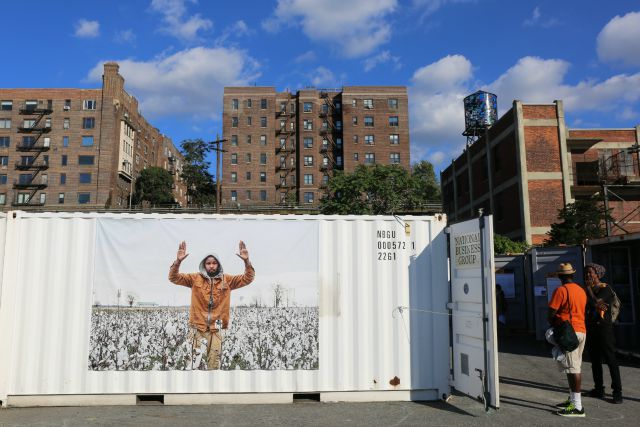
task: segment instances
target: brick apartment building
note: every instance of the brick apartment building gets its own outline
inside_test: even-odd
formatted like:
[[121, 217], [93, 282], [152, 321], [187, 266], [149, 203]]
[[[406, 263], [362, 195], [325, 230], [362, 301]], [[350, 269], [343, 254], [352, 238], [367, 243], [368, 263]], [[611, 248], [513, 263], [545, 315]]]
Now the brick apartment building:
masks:
[[0, 89], [0, 209], [21, 209], [37, 206], [53, 209], [67, 209], [124, 208], [129, 206], [129, 197], [136, 178], [144, 168], [151, 166], [162, 167], [174, 173], [174, 196], [177, 203], [186, 205], [186, 189], [178, 177], [182, 164], [182, 156], [170, 140], [147, 122], [139, 112], [137, 100], [125, 91], [123, 78], [116, 63], [105, 63], [101, 89]]
[[557, 210], [578, 199], [607, 194], [608, 206], [616, 223], [610, 226], [612, 235], [640, 231], [640, 175], [637, 150], [629, 149], [640, 141], [640, 126], [626, 129], [568, 129], [565, 123], [562, 100], [546, 105], [532, 105], [514, 101], [512, 109], [507, 112], [489, 129], [488, 138], [481, 137], [472, 144], [441, 173], [444, 209], [453, 222], [477, 216], [478, 208], [494, 215], [494, 229], [496, 233], [535, 244], [543, 243], [551, 224], [557, 222]]
[[325, 190], [329, 177], [337, 170], [351, 172], [360, 164], [396, 164], [409, 169], [409, 145], [408, 101], [406, 87], [376, 86], [352, 86], [337, 90], [304, 89], [294, 93], [277, 91], [272, 87], [228, 87], [224, 88], [223, 133], [226, 139], [223, 163], [222, 196], [223, 205], [270, 205], [296, 201], [302, 204], [317, 204]]

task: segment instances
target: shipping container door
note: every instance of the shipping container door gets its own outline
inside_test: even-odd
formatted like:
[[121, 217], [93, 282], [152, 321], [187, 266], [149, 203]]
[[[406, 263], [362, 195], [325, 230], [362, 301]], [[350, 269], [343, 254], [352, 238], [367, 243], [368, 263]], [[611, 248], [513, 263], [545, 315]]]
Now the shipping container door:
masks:
[[493, 231], [492, 216], [485, 216], [449, 226], [450, 241], [451, 289], [452, 341], [453, 385], [455, 389], [472, 397], [482, 400], [487, 407], [499, 407], [497, 336], [495, 306], [495, 279], [494, 274], [495, 266], [493, 254]]

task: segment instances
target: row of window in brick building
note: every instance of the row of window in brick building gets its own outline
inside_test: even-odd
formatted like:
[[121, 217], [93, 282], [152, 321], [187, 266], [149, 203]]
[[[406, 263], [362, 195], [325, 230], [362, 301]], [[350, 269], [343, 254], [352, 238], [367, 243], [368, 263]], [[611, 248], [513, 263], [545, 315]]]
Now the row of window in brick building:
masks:
[[[364, 153], [364, 164], [375, 164], [375, 153]], [[400, 153], [389, 153], [389, 164], [400, 164]], [[314, 166], [314, 156], [310, 155], [305, 155], [303, 158], [303, 166]], [[267, 165], [267, 153], [260, 153], [259, 165]], [[238, 153], [231, 153], [231, 158], [230, 162], [233, 166], [238, 164]], [[245, 153], [245, 163], [252, 163], [252, 153]], [[280, 166], [286, 166], [286, 156], [280, 156]], [[339, 167], [342, 165], [342, 156], [336, 156], [336, 163]], [[327, 156], [323, 156], [323, 166], [327, 166], [329, 163], [329, 159]], [[360, 153], [353, 153], [353, 161], [359, 161]], [[294, 159], [290, 157], [291, 166], [294, 166]]]
[[[394, 110], [398, 108], [398, 98], [387, 98], [387, 108]], [[374, 109], [374, 99], [362, 99], [363, 109]], [[309, 113], [313, 112], [313, 102], [303, 102], [303, 113]], [[231, 110], [239, 110], [240, 100], [235, 98], [231, 100]], [[265, 97], [260, 100], [260, 109], [268, 109], [268, 101]], [[244, 104], [245, 108], [252, 108], [253, 104], [252, 99], [245, 99]], [[285, 112], [286, 110], [287, 102], [280, 101], [280, 111]], [[341, 102], [334, 102], [334, 107], [337, 111], [341, 110]], [[354, 108], [358, 106], [358, 99], [352, 99], [351, 102]], [[327, 112], [328, 106], [326, 103], [321, 106], [322, 112]], [[295, 103], [291, 103], [291, 112], [295, 112]]]
[[[314, 203], [315, 192], [303, 192], [303, 198], [304, 202], [309, 204]], [[259, 190], [259, 201], [263, 202], [267, 201], [267, 190]], [[231, 201], [236, 202], [238, 201], [238, 190], [230, 190], [230, 197]], [[246, 200], [248, 201], [252, 201], [253, 194], [251, 190], [245, 190]], [[287, 193], [282, 192], [284, 193], [280, 193], [280, 202], [285, 202]]]
[[[92, 99], [82, 100], [82, 110], [97, 110], [97, 101]], [[22, 108], [29, 110], [34, 110], [38, 108], [40, 104], [45, 104], [38, 100], [25, 100]], [[13, 100], [0, 100], [0, 111], [13, 111]], [[72, 99], [65, 99], [63, 106], [63, 111], [68, 111], [72, 109]], [[53, 104], [53, 100], [47, 100], [47, 108], [52, 109]]]
[[[314, 119], [303, 119], [303, 130], [312, 131], [314, 127]], [[398, 116], [388, 116], [388, 127], [399, 127], [399, 121]], [[364, 116], [364, 127], [375, 127], [375, 121], [373, 116]], [[239, 117], [233, 116], [231, 119], [231, 124], [232, 128], [237, 128], [239, 125]], [[265, 129], [268, 125], [267, 117], [263, 116], [260, 119], [260, 127]], [[334, 123], [334, 127], [338, 130], [342, 130], [342, 121], [337, 119]], [[329, 123], [327, 120], [323, 120], [320, 129], [325, 130], [329, 129]], [[279, 129], [282, 131], [286, 131], [286, 120], [280, 120], [280, 125]], [[252, 116], [246, 116], [246, 126], [252, 126]], [[358, 116], [352, 116], [352, 126], [358, 126]], [[289, 130], [294, 131], [295, 129], [295, 124], [291, 121]]]
[[[304, 174], [304, 185], [314, 185], [314, 174]], [[267, 172], [259, 172], [259, 183], [267, 183]], [[230, 177], [233, 184], [238, 182], [238, 172], [232, 172]], [[245, 174], [245, 181], [252, 181], [252, 172], [248, 170]], [[286, 183], [286, 175], [280, 175], [280, 185], [285, 187]], [[328, 184], [329, 176], [327, 175], [323, 175], [322, 180], [322, 184], [324, 185]], [[291, 175], [291, 184], [295, 186], [295, 175]]]
[[[82, 117], [82, 129], [95, 129], [95, 117]], [[39, 121], [36, 119], [23, 119], [22, 124], [22, 128], [27, 129], [34, 129]], [[0, 118], [0, 129], [11, 129], [12, 120], [7, 118]], [[62, 129], [65, 130], [70, 129], [71, 125], [71, 118], [64, 118], [62, 124]], [[52, 129], [52, 119], [48, 116], [44, 121], [44, 129]]]
[[[389, 145], [399, 145], [400, 141], [399, 134], [389, 134]], [[303, 148], [312, 148], [314, 144], [314, 140], [313, 137], [303, 137]], [[375, 135], [364, 135], [364, 145], [375, 145]], [[267, 135], [259, 135], [259, 145], [264, 146], [268, 145], [268, 140]], [[238, 135], [231, 135], [231, 146], [238, 146]], [[329, 140], [325, 138], [322, 139], [321, 147], [325, 149], [329, 149]], [[286, 142], [287, 138], [280, 138], [279, 148], [283, 149], [286, 148]], [[337, 148], [341, 148], [343, 139], [339, 137], [335, 139]], [[252, 144], [253, 139], [252, 135], [246, 135], [245, 143]], [[353, 135], [353, 141], [356, 145], [359, 141], [359, 135]], [[293, 147], [294, 141], [292, 141], [292, 149]]]
[[[18, 178], [15, 184], [27, 185], [31, 184], [35, 184], [38, 182], [34, 182], [34, 178], [38, 176], [40, 177], [38, 184], [42, 184], [47, 185], [49, 182], [49, 178], [47, 173], [44, 173], [36, 175], [29, 173], [22, 173], [18, 175]], [[78, 174], [79, 178], [78, 182], [81, 184], [92, 184], [92, 173], [88, 172], [81, 172]], [[62, 172], [59, 176], [59, 185], [66, 185], [67, 179], [67, 174]], [[0, 185], [8, 185], [8, 179], [7, 174], [0, 174]]]
[[[28, 148], [34, 146], [37, 140], [36, 136], [22, 136], [22, 143], [17, 146], [19, 147]], [[94, 145], [94, 136], [90, 135], [85, 135], [81, 137], [81, 147], [90, 147]], [[0, 148], [9, 148], [11, 144], [11, 138], [8, 136], [0, 136]], [[70, 143], [70, 139], [69, 136], [62, 136], [62, 147], [68, 147]], [[43, 147], [51, 147], [51, 137], [43, 137]]]
[[[31, 200], [31, 193], [25, 192], [20, 192], [15, 195], [15, 202], [19, 204], [28, 204]], [[91, 202], [91, 192], [76, 192], [77, 198], [77, 204], [87, 204]], [[45, 204], [47, 199], [47, 193], [43, 192], [40, 192], [37, 198], [40, 204]], [[65, 202], [67, 193], [62, 192], [58, 194], [58, 204], [64, 204]], [[0, 205], [5, 205], [7, 201], [6, 193], [0, 193]]]

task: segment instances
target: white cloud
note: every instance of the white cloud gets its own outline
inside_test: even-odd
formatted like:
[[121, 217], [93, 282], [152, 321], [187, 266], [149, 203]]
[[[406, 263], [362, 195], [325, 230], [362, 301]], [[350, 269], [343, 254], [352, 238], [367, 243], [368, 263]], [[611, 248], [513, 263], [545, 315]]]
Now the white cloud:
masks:
[[335, 76], [332, 71], [324, 67], [320, 66], [313, 71], [310, 76], [311, 85], [317, 87], [332, 87], [337, 86], [337, 82]]
[[309, 50], [297, 56], [294, 60], [295, 63], [298, 63], [311, 62], [316, 60], [316, 55], [314, 51], [310, 50]]
[[[127, 91], [140, 101], [140, 107], [146, 116], [151, 117], [171, 116], [178, 117], [202, 117], [212, 119], [219, 119], [222, 109], [223, 86], [245, 85], [259, 77], [259, 64], [243, 51], [234, 49], [197, 47], [178, 52], [172, 55], [147, 61], [116, 60], [120, 66], [120, 72], [124, 77]], [[89, 72], [88, 79], [92, 81], [100, 81], [103, 71], [103, 65], [105, 61], [101, 61]]]
[[94, 38], [99, 36], [99, 29], [100, 25], [98, 21], [91, 21], [84, 19], [80, 19], [75, 25], [75, 31], [74, 35], [79, 38]]
[[475, 2], [478, 0], [413, 0], [412, 2], [415, 7], [423, 8], [425, 10], [425, 14], [431, 14], [435, 12], [439, 9], [444, 6], [448, 3], [462, 3]]
[[501, 109], [508, 109], [513, 99], [518, 99], [524, 102], [538, 103], [549, 103], [557, 99], [563, 100], [565, 108], [570, 111], [621, 111], [625, 107], [640, 100], [640, 73], [630, 75], [624, 74], [618, 74], [601, 81], [590, 79], [583, 80], [574, 85], [563, 83], [570, 66], [568, 62], [558, 59], [543, 59], [535, 57], [524, 57], [492, 83], [487, 86], [489, 90], [497, 94]]
[[555, 18], [544, 18], [541, 12], [539, 7], [535, 7], [530, 18], [527, 19], [523, 22], [523, 26], [528, 27], [534, 27], [539, 26], [543, 28], [548, 28], [559, 25], [560, 21]]
[[339, 54], [348, 57], [359, 57], [370, 53], [379, 46], [387, 42], [391, 36], [391, 27], [389, 17], [397, 8], [397, 0], [327, 0], [323, 1], [311, 0], [278, 0], [278, 4], [272, 16], [263, 22], [263, 28], [271, 32], [278, 32], [283, 25], [300, 26], [307, 37], [317, 42], [329, 42], [336, 47]]
[[[587, 112], [612, 112], [617, 119], [623, 121], [637, 120], [640, 101], [640, 72], [635, 74], [617, 74], [603, 80], [585, 79], [574, 84], [566, 83], [571, 64], [561, 59], [545, 59], [534, 57], [524, 57], [489, 84], [481, 87], [498, 95], [499, 114], [503, 114], [511, 108], [514, 98], [527, 103], [551, 103], [555, 100], [563, 100], [565, 109], [573, 118], [573, 123], [580, 123], [579, 114]], [[447, 160], [459, 156], [466, 140], [462, 135], [464, 123], [463, 98], [476, 90], [478, 85], [473, 75], [473, 66], [468, 59], [460, 55], [451, 55], [416, 70], [413, 75], [409, 89], [411, 136], [411, 155], [414, 160], [429, 159], [437, 168], [444, 169]]]
[[191, 16], [185, 16], [187, 11], [185, 4], [186, 2], [193, 3], [197, 3], [197, 0], [152, 0], [151, 5], [151, 9], [164, 15], [163, 20], [164, 26], [159, 30], [185, 41], [192, 41], [198, 39], [198, 32], [210, 29], [213, 25], [212, 21], [201, 17], [199, 13]]
[[634, 66], [640, 66], [640, 12], [631, 12], [623, 16], [617, 16], [612, 19], [606, 24], [597, 37], [597, 51], [599, 59], [606, 62], [611, 62]]
[[453, 158], [458, 156], [461, 147], [464, 143], [464, 139], [461, 135], [464, 129], [464, 114], [462, 101], [464, 97], [470, 93], [470, 81], [473, 75], [471, 62], [462, 55], [449, 55], [429, 65], [422, 67], [415, 71], [411, 80], [413, 85], [409, 88], [411, 134], [411, 155], [414, 160], [429, 159], [438, 168], [447, 157]]
[[119, 43], [131, 43], [135, 42], [136, 38], [136, 36], [133, 30], [130, 29], [126, 30], [118, 31], [115, 35], [115, 41]]
[[238, 20], [231, 25], [225, 28], [220, 36], [216, 39], [215, 44], [220, 45], [224, 44], [228, 39], [233, 38], [238, 38], [252, 35], [255, 32], [242, 20]]
[[391, 62], [394, 64], [394, 69], [398, 69], [401, 67], [400, 58], [396, 56], [391, 55], [390, 51], [386, 50], [374, 56], [366, 59], [364, 62], [364, 72], [369, 72], [370, 71], [380, 64]]

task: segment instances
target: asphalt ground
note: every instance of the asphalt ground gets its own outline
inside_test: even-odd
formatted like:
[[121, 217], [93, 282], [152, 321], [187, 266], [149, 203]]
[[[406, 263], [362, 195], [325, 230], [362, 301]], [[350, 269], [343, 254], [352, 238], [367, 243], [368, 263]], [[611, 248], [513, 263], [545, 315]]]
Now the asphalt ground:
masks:
[[[507, 426], [530, 425], [595, 425], [640, 426], [640, 363], [635, 359], [621, 359], [624, 403], [619, 405], [611, 403], [610, 388], [606, 400], [582, 397], [586, 418], [568, 419], [557, 416], [553, 405], [567, 398], [568, 390], [565, 376], [557, 370], [545, 344], [526, 336], [511, 336], [500, 339], [500, 377], [501, 407], [486, 414], [481, 403], [463, 395], [453, 395], [447, 402], [332, 403], [304, 402], [276, 405], [150, 406], [25, 408], [3, 408], [0, 412], [0, 426], [196, 426], [213, 425], [246, 426], [266, 425], [275, 426], [337, 426], [341, 425], [378, 426], [422, 426], [426, 425], [463, 426], [503, 425]], [[583, 391], [593, 387], [589, 363], [587, 359], [583, 364]], [[605, 381], [608, 386], [608, 371], [605, 366]]]

